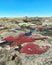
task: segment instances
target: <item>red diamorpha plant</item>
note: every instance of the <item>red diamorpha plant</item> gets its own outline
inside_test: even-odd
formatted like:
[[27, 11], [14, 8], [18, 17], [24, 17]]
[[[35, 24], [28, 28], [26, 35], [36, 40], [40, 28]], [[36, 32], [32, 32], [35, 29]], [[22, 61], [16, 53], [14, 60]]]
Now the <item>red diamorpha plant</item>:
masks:
[[35, 28], [45, 28], [45, 26], [35, 26]]
[[3, 39], [4, 40], [10, 42], [12, 42], [16, 39], [12, 36], [9, 36]]
[[36, 40], [44, 40], [48, 38], [46, 37], [42, 37], [38, 38], [33, 38]]
[[39, 45], [30, 43], [26, 45], [21, 48], [21, 52], [23, 53], [30, 54], [41, 54], [47, 51], [48, 49], [46, 48], [50, 48], [48, 46], [43, 48], [43, 46], [41, 49]]
[[23, 34], [20, 34], [19, 36], [15, 38], [14, 42], [11, 46], [21, 45], [22, 44], [28, 42], [34, 42], [35, 40], [35, 39], [28, 36], [28, 37]]
[[20, 45], [27, 42], [34, 42], [34, 39], [32, 38], [26, 37], [24, 37], [20, 39], [15, 41], [16, 42], [12, 44], [12, 46], [19, 45]]

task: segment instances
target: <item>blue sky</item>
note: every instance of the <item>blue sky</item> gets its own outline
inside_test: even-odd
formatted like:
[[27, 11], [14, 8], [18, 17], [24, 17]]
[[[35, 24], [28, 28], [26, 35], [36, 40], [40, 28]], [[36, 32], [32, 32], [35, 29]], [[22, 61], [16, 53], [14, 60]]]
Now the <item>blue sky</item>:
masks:
[[0, 17], [12, 17], [25, 16], [52, 16], [52, 0], [0, 0]]

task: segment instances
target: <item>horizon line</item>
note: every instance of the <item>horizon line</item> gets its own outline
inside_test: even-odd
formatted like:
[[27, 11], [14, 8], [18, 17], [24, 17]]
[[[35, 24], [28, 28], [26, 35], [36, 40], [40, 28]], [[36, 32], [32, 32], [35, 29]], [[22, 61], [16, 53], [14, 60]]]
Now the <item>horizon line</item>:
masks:
[[17, 18], [20, 17], [18, 18], [23, 17], [52, 17], [52, 16], [29, 16], [25, 15], [27, 16], [0, 16], [0, 18], [6, 18], [4, 17], [9, 18]]

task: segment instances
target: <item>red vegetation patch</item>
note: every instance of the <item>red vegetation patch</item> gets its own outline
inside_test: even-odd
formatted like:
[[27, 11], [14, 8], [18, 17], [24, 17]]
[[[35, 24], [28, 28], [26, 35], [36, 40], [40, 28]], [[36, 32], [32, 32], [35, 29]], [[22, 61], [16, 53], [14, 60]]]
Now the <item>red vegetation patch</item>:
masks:
[[21, 45], [22, 44], [28, 42], [34, 42], [34, 39], [32, 38], [26, 37], [22, 37], [24, 38], [20, 38], [20, 39], [15, 41], [11, 46]]
[[25, 36], [23, 35], [25, 34], [20, 34], [19, 36], [15, 38], [14, 42], [11, 46], [21, 45], [22, 44], [28, 42], [34, 42], [35, 41], [34, 38], [29, 37]]
[[38, 26], [35, 26], [35, 28], [45, 28], [45, 26], [40, 26], [42, 25]]
[[40, 46], [35, 44], [30, 43], [22, 47], [21, 51], [22, 53], [31, 54], [41, 54], [47, 51], [48, 49], [48, 47], [47, 46], [43, 48], [44, 47], [40, 48]]
[[16, 39], [12, 36], [9, 36], [5, 38], [2, 40], [10, 41], [8, 42], [12, 42]]

